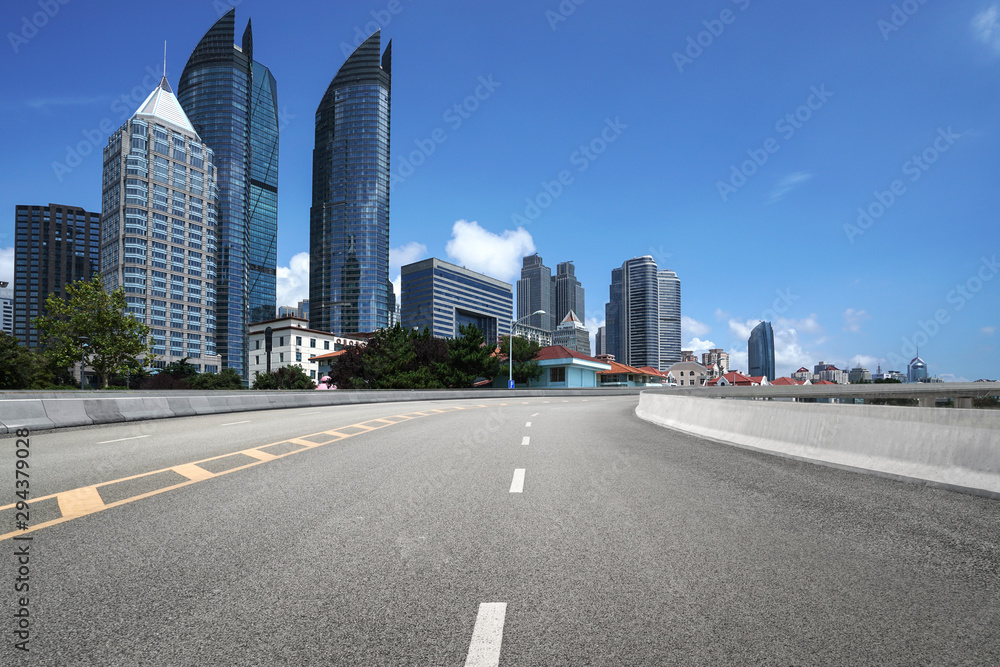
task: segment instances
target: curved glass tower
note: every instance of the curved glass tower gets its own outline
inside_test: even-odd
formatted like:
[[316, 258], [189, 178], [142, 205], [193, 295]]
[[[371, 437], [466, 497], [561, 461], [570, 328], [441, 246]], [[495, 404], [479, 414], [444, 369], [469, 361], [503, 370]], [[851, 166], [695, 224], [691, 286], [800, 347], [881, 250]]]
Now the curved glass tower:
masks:
[[268, 68], [253, 60], [252, 28], [249, 22], [242, 38], [242, 46], [235, 44], [235, 9], [231, 9], [213, 25], [194, 49], [183, 71], [178, 88], [178, 98], [200, 136], [215, 151], [219, 182], [218, 289], [217, 342], [224, 366], [234, 368], [247, 379], [247, 327], [250, 322], [273, 318], [276, 312], [276, 244], [278, 165], [278, 116], [276, 82]]
[[375, 32], [350, 55], [330, 84], [316, 112], [313, 163], [313, 198], [310, 213], [310, 328], [340, 334], [368, 332], [388, 326], [395, 305], [388, 269], [389, 235], [389, 170], [391, 41], [380, 59], [380, 32]]
[[771, 323], [766, 321], [761, 321], [752, 331], [748, 341], [748, 356], [749, 376], [754, 377], [766, 376], [769, 382], [775, 380], [775, 361], [773, 331]]
[[665, 372], [670, 366], [681, 361], [681, 283], [675, 271], [662, 269], [658, 271], [659, 293], [659, 314], [660, 360], [658, 369]]

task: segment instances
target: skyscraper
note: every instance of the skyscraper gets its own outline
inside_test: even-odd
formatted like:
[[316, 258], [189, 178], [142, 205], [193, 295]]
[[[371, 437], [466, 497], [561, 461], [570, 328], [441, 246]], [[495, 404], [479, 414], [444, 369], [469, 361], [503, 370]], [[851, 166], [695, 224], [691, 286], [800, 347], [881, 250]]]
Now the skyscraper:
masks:
[[552, 335], [552, 344], [565, 346], [567, 348], [590, 356], [591, 351], [589, 330], [583, 324], [571, 309]]
[[[544, 265], [543, 259], [536, 253], [522, 258], [521, 278], [517, 283], [517, 320], [525, 319], [524, 323], [551, 333], [559, 321], [555, 315], [556, 305], [555, 283], [552, 278], [551, 269]], [[531, 315], [541, 309], [545, 313], [538, 315]]]
[[340, 334], [370, 332], [388, 325], [396, 304], [389, 276], [389, 221], [391, 40], [380, 60], [380, 34], [378, 30], [361, 44], [347, 59], [331, 82], [316, 111], [312, 206], [310, 213], [310, 328]]
[[609, 291], [609, 301], [606, 305], [606, 323], [605, 352], [614, 355], [617, 362], [636, 367], [650, 366], [664, 371], [680, 359], [680, 281], [673, 271], [659, 270], [653, 258], [649, 255], [628, 260], [621, 267], [612, 271], [612, 281]]
[[46, 206], [17, 205], [15, 209], [14, 334], [23, 344], [35, 348], [41, 343], [38, 330], [31, 326], [31, 320], [45, 314], [45, 301], [50, 293], [64, 294], [64, 285], [79, 280], [89, 280], [99, 272], [100, 214], [86, 211], [79, 207], [50, 204]]
[[754, 327], [748, 341], [748, 370], [751, 377], [765, 376], [770, 381], [775, 379], [775, 360], [773, 330], [771, 322], [763, 321]]
[[572, 261], [558, 263], [556, 275], [552, 278], [555, 285], [555, 304], [554, 318], [557, 323], [561, 323], [571, 310], [578, 316], [585, 317], [585, 294], [582, 285], [575, 275], [575, 268]]
[[199, 371], [219, 371], [222, 360], [216, 351], [216, 281], [216, 240], [218, 191], [212, 149], [201, 140], [164, 77], [131, 118], [110, 136], [104, 151], [103, 210], [100, 220], [101, 232], [100, 271], [106, 291], [124, 287], [128, 312], [151, 327], [152, 348], [160, 365], [188, 357]]
[[661, 359], [658, 369], [664, 370], [681, 361], [681, 288], [680, 281], [676, 273], [670, 270], [659, 270], [657, 274], [659, 291], [659, 313], [660, 351]]
[[177, 98], [200, 137], [214, 151], [219, 183], [218, 318], [217, 342], [224, 366], [233, 368], [247, 379], [247, 328], [249, 323], [274, 318], [276, 311], [276, 259], [278, 172], [278, 114], [276, 81], [267, 67], [254, 60], [252, 28], [249, 20], [240, 45], [235, 44], [235, 7], [221, 17], [205, 34], [188, 59], [179, 82]]
[[9, 287], [8, 281], [0, 281], [0, 331], [13, 336], [14, 330], [13, 306], [14, 302], [13, 288]]

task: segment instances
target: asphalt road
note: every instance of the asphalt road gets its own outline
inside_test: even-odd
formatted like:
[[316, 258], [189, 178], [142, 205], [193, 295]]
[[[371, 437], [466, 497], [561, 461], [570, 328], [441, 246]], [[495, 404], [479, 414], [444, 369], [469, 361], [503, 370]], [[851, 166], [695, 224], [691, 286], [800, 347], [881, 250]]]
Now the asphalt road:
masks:
[[[772, 457], [663, 430], [633, 416], [637, 397], [389, 404], [241, 413], [33, 433], [29, 459], [32, 498], [73, 491], [32, 505], [32, 524], [54, 523], [0, 542], [0, 665], [118, 666], [271, 665], [1000, 665], [1000, 502]], [[16, 546], [30, 544], [29, 654], [13, 648], [18, 603]], [[0, 439], [0, 503], [14, 502], [15, 439]], [[0, 533], [12, 530], [13, 510], [1, 510]], [[71, 507], [81, 515], [59, 519]]]

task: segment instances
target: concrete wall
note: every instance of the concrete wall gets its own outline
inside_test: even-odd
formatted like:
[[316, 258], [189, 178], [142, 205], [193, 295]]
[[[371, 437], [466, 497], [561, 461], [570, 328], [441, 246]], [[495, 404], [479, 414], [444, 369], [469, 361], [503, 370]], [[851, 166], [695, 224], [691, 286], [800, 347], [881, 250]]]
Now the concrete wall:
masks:
[[715, 399], [644, 392], [635, 413], [640, 417], [656, 424], [722, 442], [782, 456], [1000, 498], [1000, 411], [858, 405], [839, 405]]
[[544, 397], [636, 395], [638, 390], [565, 389], [561, 390], [509, 390], [480, 389], [476, 390], [374, 391], [272, 391], [198, 392], [194, 391], [104, 392], [81, 391], [53, 392], [0, 392], [0, 434], [11, 433], [20, 427], [35, 430], [138, 420], [272, 409], [409, 401], [468, 399]]

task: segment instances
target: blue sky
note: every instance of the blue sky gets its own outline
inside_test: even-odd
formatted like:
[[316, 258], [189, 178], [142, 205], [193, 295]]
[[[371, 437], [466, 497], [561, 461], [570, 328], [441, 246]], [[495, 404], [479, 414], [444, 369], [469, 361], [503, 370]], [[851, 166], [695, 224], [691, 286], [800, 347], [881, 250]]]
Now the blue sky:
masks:
[[[246, 0], [236, 3], [238, 29], [253, 18], [256, 57], [276, 75], [282, 116], [279, 197], [280, 301], [305, 297], [314, 110], [348, 49], [378, 26], [393, 41], [391, 242], [395, 277], [400, 263], [434, 255], [507, 280], [516, 279], [521, 254], [537, 250], [550, 266], [572, 259], [586, 290], [588, 325], [602, 322], [611, 270], [630, 257], [648, 254], [682, 278], [685, 347], [723, 346], [734, 354], [734, 367], [745, 368], [748, 329], [760, 318], [774, 320], [779, 374], [820, 362], [901, 368], [917, 344], [932, 373], [950, 379], [1000, 378], [1000, 265], [998, 161], [1000, 137], [1000, 0], [810, 1], [715, 0], [696, 3], [583, 0], [483, 3], [396, 0], [280, 3]], [[0, 280], [11, 276], [14, 204], [63, 203], [100, 208], [101, 146], [155, 85], [166, 39], [168, 79], [174, 87], [196, 41], [233, 2], [204, 0], [147, 1], [9, 0], [0, 11], [4, 156], [1, 164]]]

